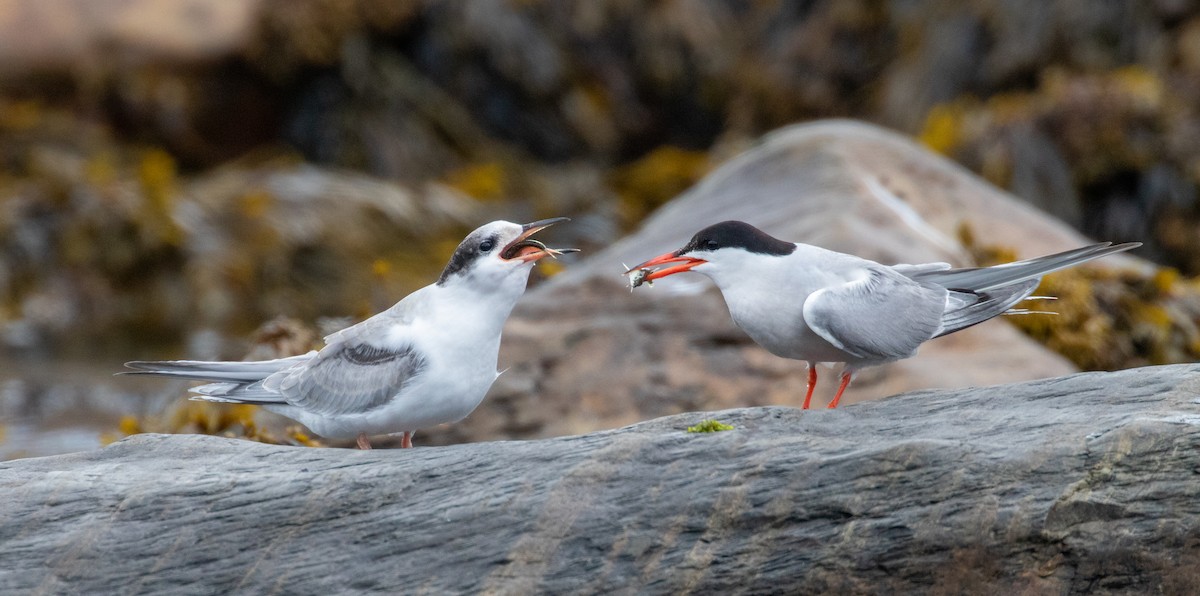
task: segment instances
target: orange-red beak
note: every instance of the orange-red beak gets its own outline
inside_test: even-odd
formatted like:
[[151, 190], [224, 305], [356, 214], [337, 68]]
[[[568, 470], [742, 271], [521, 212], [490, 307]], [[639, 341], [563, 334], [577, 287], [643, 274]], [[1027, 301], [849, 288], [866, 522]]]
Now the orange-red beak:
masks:
[[522, 233], [501, 251], [500, 256], [506, 260], [519, 260], [525, 262], [533, 262], [547, 256], [554, 257], [567, 253], [578, 252], [578, 249], [551, 249], [539, 241], [530, 238], [533, 234], [552, 225], [569, 220], [569, 218], [559, 217], [527, 223], [522, 226]]
[[625, 274], [641, 269], [649, 269], [671, 263], [679, 263], [679, 264], [661, 269], [653, 270], [642, 278], [643, 281], [651, 281], [675, 274], [687, 271], [708, 261], [693, 257], [681, 256], [675, 253], [666, 253], [635, 266], [629, 269]]

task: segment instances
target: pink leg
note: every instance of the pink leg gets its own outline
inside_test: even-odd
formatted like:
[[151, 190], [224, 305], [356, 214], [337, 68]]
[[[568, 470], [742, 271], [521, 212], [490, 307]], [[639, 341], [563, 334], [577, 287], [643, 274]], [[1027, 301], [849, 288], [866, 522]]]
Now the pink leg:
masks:
[[839, 401], [843, 393], [850, 383], [852, 376], [852, 371], [846, 370], [841, 375], [841, 382], [833, 400], [828, 405], [829, 408], [836, 408]]
[[357, 440], [357, 445], [359, 449], [363, 450], [367, 450], [372, 449], [372, 447], [366, 434], [367, 433], [359, 433]]
[[412, 439], [413, 432], [403, 432], [401, 446], [401, 448], [413, 448]]
[[802, 409], [809, 409], [811, 400], [813, 395], [817, 380], [817, 373], [814, 362], [808, 362], [808, 375], [806, 396], [803, 402]]

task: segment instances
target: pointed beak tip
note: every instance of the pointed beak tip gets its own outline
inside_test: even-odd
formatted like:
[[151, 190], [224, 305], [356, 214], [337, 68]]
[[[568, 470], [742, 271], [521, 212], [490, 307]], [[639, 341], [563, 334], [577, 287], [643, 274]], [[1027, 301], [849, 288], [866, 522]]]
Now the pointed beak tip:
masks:
[[551, 249], [540, 242], [530, 239], [534, 234], [543, 229], [555, 224], [570, 220], [565, 217], [557, 217], [526, 223], [521, 226], [521, 233], [511, 242], [505, 248], [501, 253], [501, 258], [507, 260], [516, 259], [516, 250], [520, 247], [526, 247], [531, 246], [542, 250], [537, 253], [529, 253], [519, 260], [526, 262], [531, 262], [546, 256], [554, 257], [569, 252], [577, 252], [579, 249]]
[[543, 219], [521, 225], [524, 231], [535, 231], [560, 223], [570, 221], [570, 218], [564, 217], [555, 217], [553, 218]]

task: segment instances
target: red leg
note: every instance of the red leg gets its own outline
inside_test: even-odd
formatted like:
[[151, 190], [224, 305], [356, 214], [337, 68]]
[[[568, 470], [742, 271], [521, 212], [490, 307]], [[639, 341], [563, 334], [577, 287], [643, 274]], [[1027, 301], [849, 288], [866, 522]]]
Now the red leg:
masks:
[[808, 365], [808, 375], [806, 396], [803, 402], [802, 409], [809, 409], [811, 400], [817, 381], [817, 377], [816, 364], [811, 361]]
[[401, 448], [413, 448], [412, 439], [412, 432], [404, 431], [402, 437]]
[[357, 440], [357, 445], [359, 449], [363, 450], [367, 450], [372, 449], [372, 447], [366, 434], [367, 433], [359, 433]]
[[850, 383], [852, 376], [852, 372], [847, 370], [841, 374], [841, 382], [833, 400], [828, 405], [829, 408], [836, 408], [839, 401], [843, 393]]

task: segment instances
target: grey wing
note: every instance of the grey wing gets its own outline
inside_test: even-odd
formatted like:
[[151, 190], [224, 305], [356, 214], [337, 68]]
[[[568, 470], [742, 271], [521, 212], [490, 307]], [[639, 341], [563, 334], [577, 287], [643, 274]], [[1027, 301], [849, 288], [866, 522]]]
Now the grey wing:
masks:
[[941, 320], [946, 304], [947, 290], [933, 284], [921, 284], [888, 270], [870, 269], [865, 277], [837, 286], [822, 289], [809, 295], [803, 306], [803, 313], [808, 326], [820, 336], [842, 350], [860, 358], [872, 360], [887, 360], [911, 356], [921, 344], [938, 334], [942, 326]]
[[331, 345], [343, 341], [357, 341], [376, 333], [382, 333], [386, 329], [400, 325], [407, 325], [420, 316], [428, 309], [428, 301], [419, 298], [428, 290], [430, 286], [426, 286], [410, 294], [388, 309], [354, 325], [330, 334], [324, 338], [327, 345]]
[[915, 269], [902, 272], [915, 280], [934, 283], [956, 290], [983, 291], [1018, 283], [1043, 276], [1050, 273], [1111, 254], [1128, 250], [1142, 245], [1136, 242], [1116, 245], [1106, 242], [1050, 255], [990, 267], [949, 269]]
[[951, 269], [951, 264], [943, 262], [932, 262], [934, 263], [914, 264], [898, 264], [890, 266], [892, 269], [910, 278], [918, 274], [925, 274], [937, 271], [943, 271]]
[[334, 415], [362, 413], [384, 405], [405, 387], [420, 377], [427, 365], [426, 357], [411, 345], [386, 348], [369, 344], [343, 341], [326, 347], [307, 366], [282, 373], [263, 382], [266, 388], [277, 391], [286, 398], [287, 403], [317, 414]]

